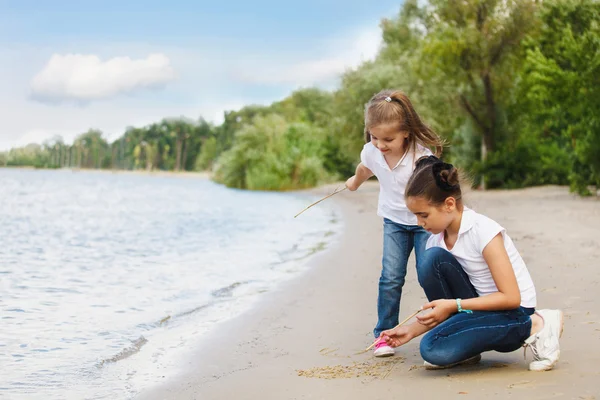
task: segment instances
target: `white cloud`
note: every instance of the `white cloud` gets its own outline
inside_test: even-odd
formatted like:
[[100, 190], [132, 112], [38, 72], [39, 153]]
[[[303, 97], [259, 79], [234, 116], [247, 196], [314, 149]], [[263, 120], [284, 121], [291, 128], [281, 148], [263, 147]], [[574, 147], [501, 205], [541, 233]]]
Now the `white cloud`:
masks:
[[[31, 46], [0, 48], [0, 76], [7, 79], [0, 79], [0, 109], [4, 111], [0, 135], [0, 151], [32, 142], [40, 143], [56, 135], [61, 135], [68, 144], [79, 134], [91, 128], [103, 131], [106, 137], [113, 140], [120, 136], [128, 126], [142, 126], [169, 117], [183, 116], [195, 119], [201, 116], [219, 125], [223, 119], [223, 111], [236, 110], [248, 104], [269, 104], [284, 97], [299, 86], [317, 86], [333, 89], [344, 70], [374, 58], [380, 46], [380, 32], [375, 21], [370, 29], [362, 29], [315, 41], [309, 45], [284, 48], [272, 46], [257, 49], [245, 46], [215, 44], [210, 41], [183, 47], [166, 47], [135, 43], [83, 43], [75, 47], [61, 47], [47, 48]], [[167, 83], [165, 90], [134, 96], [120, 96], [116, 94]], [[37, 99], [46, 101], [31, 101], [30, 87]], [[126, 58], [114, 58], [116, 54], [128, 54]], [[146, 57], [147, 54], [158, 54], [156, 58]], [[42, 72], [38, 71], [41, 65], [46, 65]], [[48, 100], [61, 103], [49, 105]], [[103, 97], [106, 101], [92, 101]], [[173, 79], [176, 70], [178, 79]]]
[[382, 44], [380, 28], [364, 29], [354, 34], [341, 36], [327, 41], [322, 45], [325, 47], [324, 56], [298, 60], [279, 60], [275, 63], [271, 57], [260, 64], [249, 67], [247, 66], [234, 72], [235, 78], [245, 83], [264, 84], [291, 84], [295, 86], [309, 86], [319, 84], [339, 78], [347, 69], [356, 67], [361, 63], [368, 60], [373, 60], [377, 54]]
[[147, 58], [134, 60], [128, 57], [118, 57], [103, 61], [97, 55], [71, 54], [62, 55], [54, 54], [43, 69], [31, 80], [32, 97], [37, 100], [58, 102], [67, 101], [87, 102], [93, 100], [110, 98], [122, 93], [127, 93], [139, 89], [160, 87], [175, 79], [175, 73], [170, 64], [170, 59], [163, 54], [151, 54]]

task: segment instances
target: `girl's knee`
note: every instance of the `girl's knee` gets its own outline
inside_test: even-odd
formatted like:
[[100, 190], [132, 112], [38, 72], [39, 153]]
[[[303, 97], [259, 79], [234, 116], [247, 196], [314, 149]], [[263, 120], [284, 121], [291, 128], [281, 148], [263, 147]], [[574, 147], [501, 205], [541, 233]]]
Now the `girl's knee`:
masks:
[[438, 269], [444, 262], [448, 262], [455, 257], [446, 250], [439, 247], [433, 247], [425, 251], [423, 259], [417, 269], [418, 280], [423, 289], [427, 283], [432, 281], [436, 282], [438, 281], [439, 273]]
[[403, 265], [398, 259], [386, 260], [384, 259], [380, 278], [380, 282], [387, 283], [393, 283], [403, 285], [405, 280], [407, 269], [405, 264]]
[[447, 346], [443, 346], [436, 340], [434, 335], [427, 334], [422, 340], [420, 344], [420, 352], [422, 359], [434, 365], [439, 366], [443, 366], [451, 364], [455, 362], [452, 356], [452, 352]]
[[421, 262], [419, 264], [417, 269], [418, 281], [423, 288], [432, 279], [437, 279], [437, 273], [435, 269], [438, 264], [438, 260], [440, 256], [444, 250], [438, 247], [434, 247], [427, 250], [426, 251]]
[[454, 258], [454, 256], [448, 251], [440, 247], [433, 247], [425, 251], [425, 258], [427, 262], [433, 263], [437, 262], [446, 261], [450, 258]]
[[382, 273], [379, 280], [379, 287], [394, 287], [403, 288], [405, 281], [405, 276], [395, 273]]

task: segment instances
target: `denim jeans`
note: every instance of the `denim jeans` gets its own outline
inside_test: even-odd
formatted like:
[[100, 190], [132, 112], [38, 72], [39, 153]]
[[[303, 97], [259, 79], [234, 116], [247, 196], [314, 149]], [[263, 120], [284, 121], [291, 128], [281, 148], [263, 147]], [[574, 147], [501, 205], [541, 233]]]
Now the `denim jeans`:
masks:
[[[511, 352], [518, 349], [530, 335], [531, 325], [530, 315], [536, 310], [520, 307], [514, 310], [494, 311], [475, 311], [471, 314], [458, 312], [425, 334], [420, 344], [420, 351], [423, 359], [435, 365], [442, 366], [465, 360], [486, 351]], [[453, 255], [442, 248], [435, 247], [426, 251], [425, 261], [421, 267], [419, 279], [429, 301], [440, 299], [464, 299], [478, 297], [464, 270]]]
[[373, 333], [376, 339], [383, 330], [391, 329], [398, 324], [400, 301], [407, 271], [407, 265], [411, 250], [415, 247], [417, 274], [421, 265], [429, 233], [419, 226], [398, 224], [384, 217], [384, 232], [383, 249], [382, 270], [379, 282], [379, 288], [377, 305], [378, 321]]

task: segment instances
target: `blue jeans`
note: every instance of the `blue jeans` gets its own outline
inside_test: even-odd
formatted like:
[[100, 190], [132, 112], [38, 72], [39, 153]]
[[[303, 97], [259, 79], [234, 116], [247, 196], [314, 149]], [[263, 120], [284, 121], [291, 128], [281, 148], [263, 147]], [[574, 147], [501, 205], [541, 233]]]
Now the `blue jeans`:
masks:
[[419, 273], [429, 233], [419, 226], [398, 224], [384, 217], [384, 232], [383, 249], [382, 270], [379, 282], [379, 288], [377, 305], [378, 321], [373, 333], [376, 339], [383, 330], [391, 329], [398, 324], [399, 310], [402, 291], [406, 276], [408, 259], [413, 248], [415, 249], [417, 273]]
[[[423, 359], [435, 365], [442, 366], [465, 360], [486, 351], [511, 352], [518, 349], [530, 335], [531, 325], [530, 315], [536, 310], [532, 308], [520, 307], [514, 310], [494, 311], [475, 311], [471, 314], [458, 312], [425, 334], [420, 344], [420, 351]], [[435, 247], [426, 251], [425, 261], [420, 270], [419, 280], [430, 302], [439, 299], [474, 298], [477, 294], [464, 270], [453, 255], [442, 248]]]

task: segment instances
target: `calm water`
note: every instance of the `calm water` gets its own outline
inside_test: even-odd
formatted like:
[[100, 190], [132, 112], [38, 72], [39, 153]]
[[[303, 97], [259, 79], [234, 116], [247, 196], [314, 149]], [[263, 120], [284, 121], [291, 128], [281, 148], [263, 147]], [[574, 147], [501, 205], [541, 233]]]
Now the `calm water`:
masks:
[[165, 380], [183, 368], [185, 357], [210, 329], [250, 307], [261, 294], [308, 268], [306, 259], [335, 238], [341, 226], [330, 203], [324, 202], [295, 219], [294, 215], [315, 199], [301, 194], [250, 192], [228, 189], [203, 179], [85, 172], [12, 170], [0, 169], [0, 397], [19, 399], [110, 399], [130, 398], [142, 389]]

